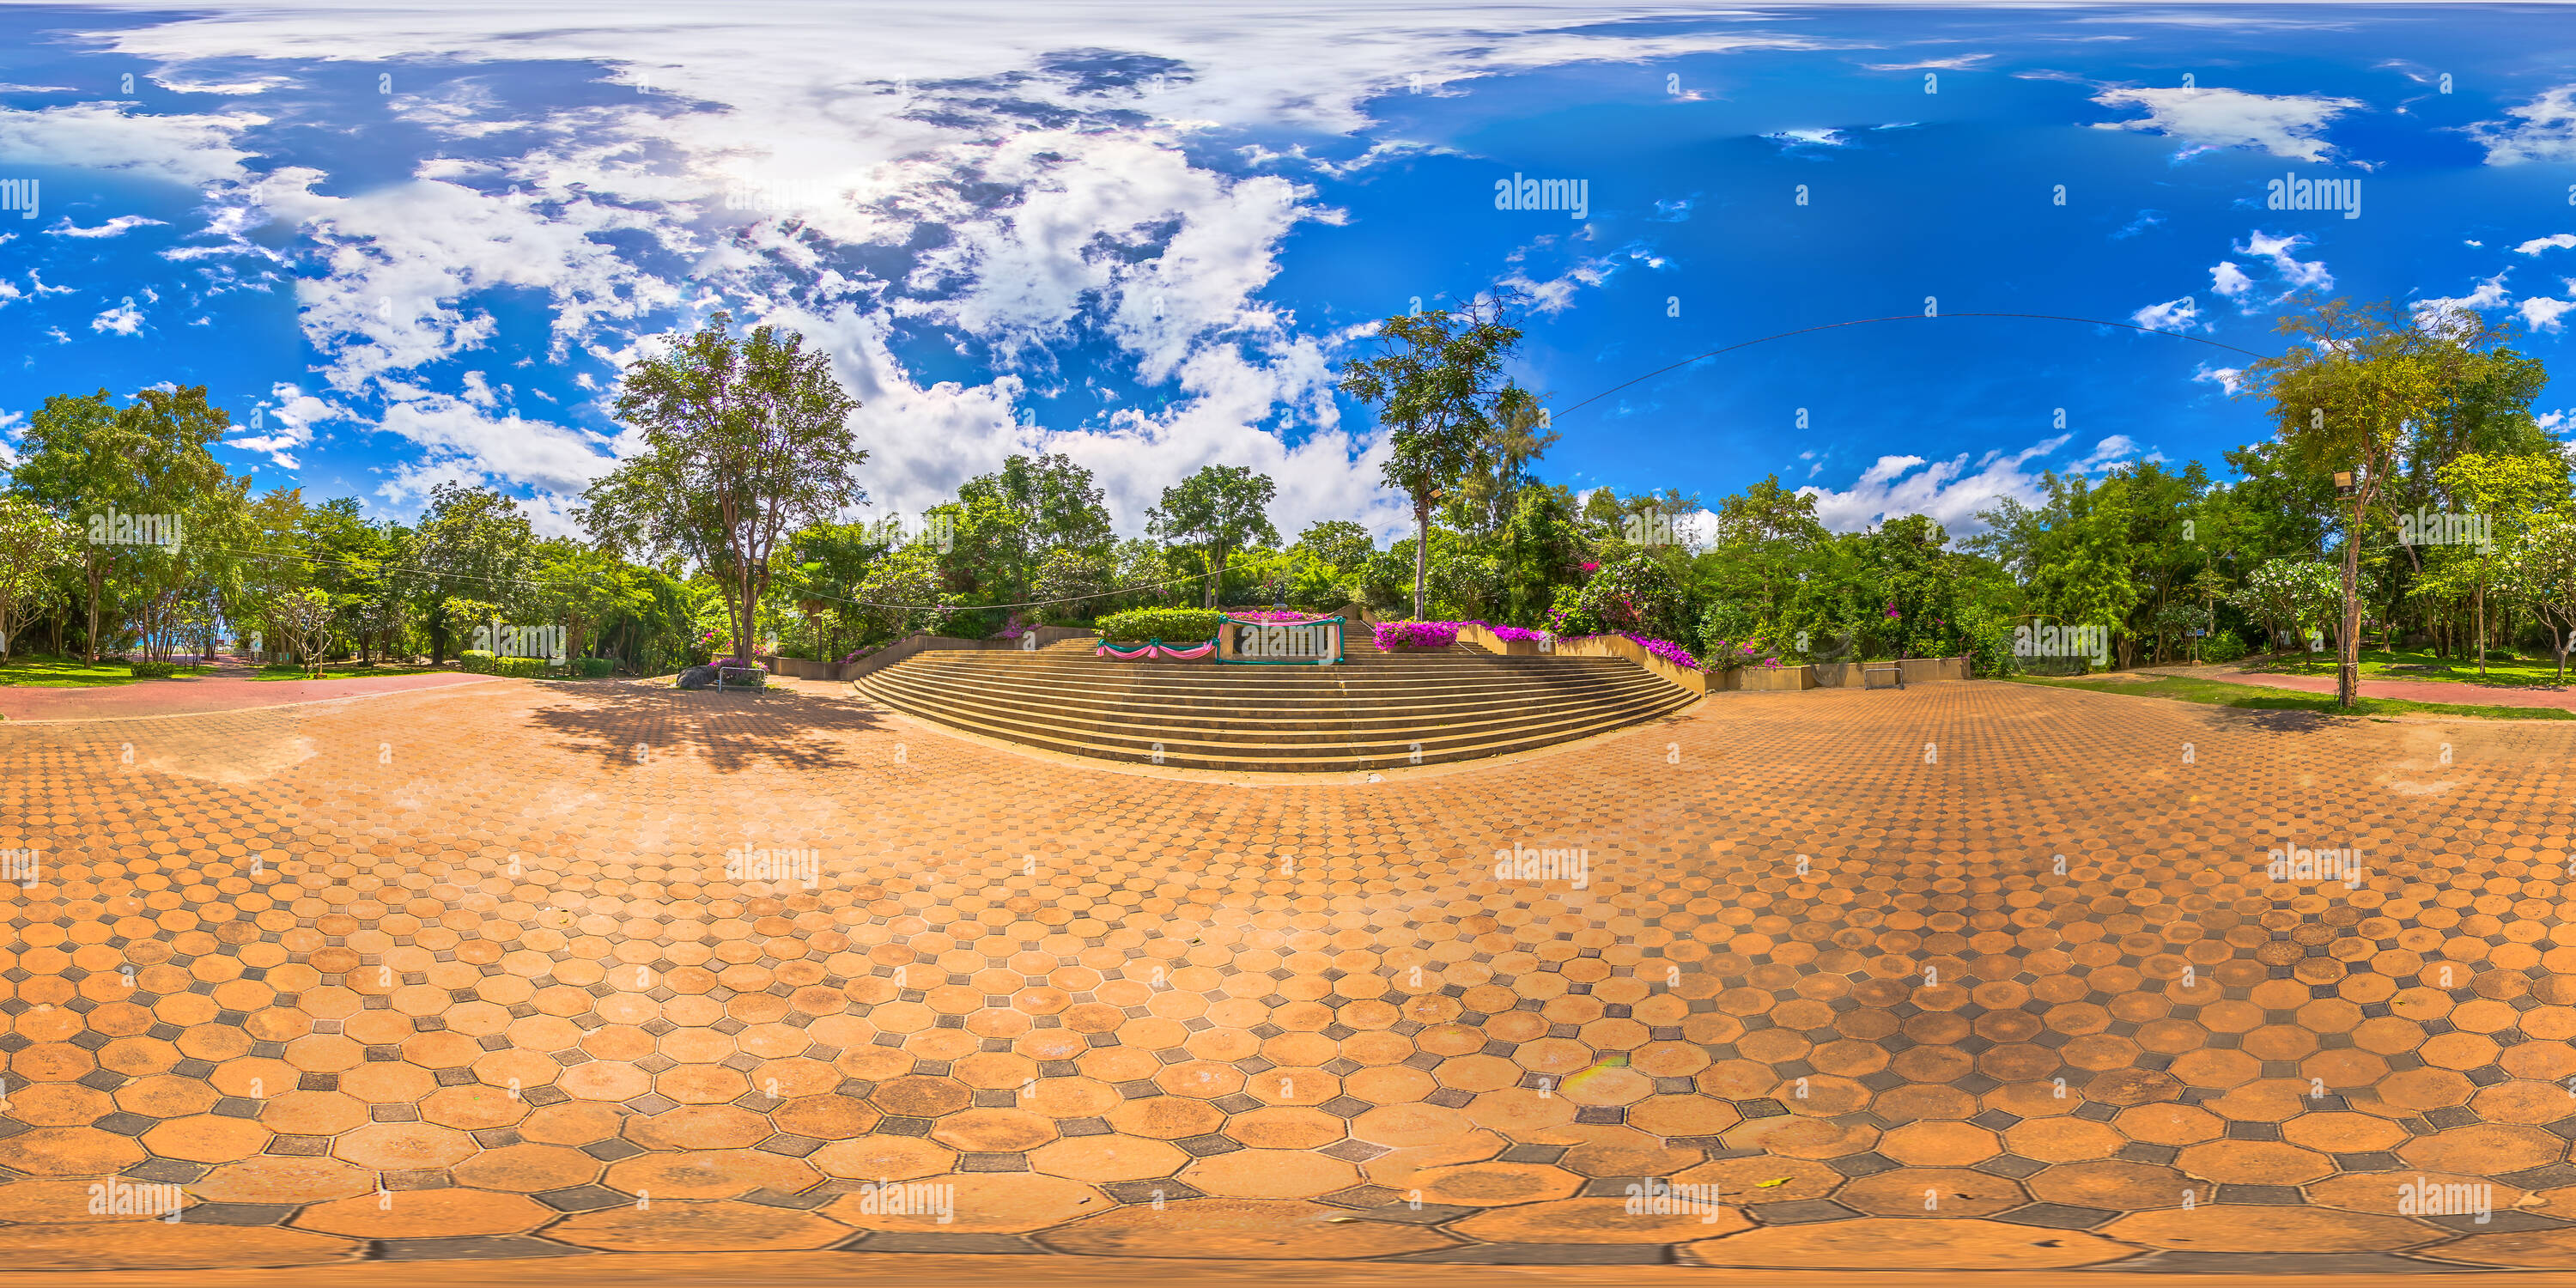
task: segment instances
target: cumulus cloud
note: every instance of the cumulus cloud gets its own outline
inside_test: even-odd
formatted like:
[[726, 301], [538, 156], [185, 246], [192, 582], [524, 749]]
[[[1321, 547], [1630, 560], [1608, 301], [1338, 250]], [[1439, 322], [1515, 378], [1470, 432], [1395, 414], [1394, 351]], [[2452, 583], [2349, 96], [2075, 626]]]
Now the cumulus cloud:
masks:
[[0, 110], [0, 153], [19, 166], [51, 166], [128, 175], [194, 187], [239, 181], [246, 173], [241, 164], [250, 154], [233, 144], [242, 132], [267, 123], [269, 118], [251, 113], [151, 115], [129, 112], [124, 104], [94, 102], [28, 111]]
[[2222, 261], [2210, 268], [2213, 280], [2212, 289], [2223, 297], [2242, 301], [2252, 289], [2252, 280], [2233, 261]]
[[290, 471], [302, 468], [293, 451], [313, 443], [315, 436], [314, 426], [328, 421], [352, 419], [350, 411], [303, 391], [296, 383], [280, 382], [273, 384], [267, 399], [254, 409], [247, 423], [235, 427], [248, 432], [223, 441], [222, 446], [269, 455], [272, 462]]
[[[1538, 30], [1518, 6], [1472, 2], [1432, 12], [1261, 1], [1227, 10], [1140, 16], [1128, 5], [1070, 0], [976, 17], [920, 8], [874, 15], [863, 35], [819, 11], [578, 0], [544, 7], [480, 0], [398, 12], [328, 0], [292, 0], [101, 30], [96, 39], [190, 89], [283, 95], [234, 71], [247, 60], [391, 64], [398, 88], [410, 63], [594, 66], [634, 94], [552, 109], [502, 103], [485, 78], [467, 75], [383, 106], [452, 145], [396, 182], [360, 189], [308, 168], [246, 176], [225, 141], [266, 120], [244, 113], [197, 137], [211, 146], [180, 154], [211, 184], [212, 223], [163, 255], [198, 266], [205, 292], [292, 286], [325, 396], [417, 445], [383, 491], [398, 503], [442, 478], [503, 480], [534, 491], [541, 510], [594, 474], [614, 446], [562, 425], [525, 429], [529, 445], [492, 430], [497, 401], [453, 368], [504, 351], [500, 299], [537, 301], [551, 330], [543, 360], [572, 365], [571, 384], [604, 396], [602, 372], [634, 355], [646, 312], [679, 310], [684, 326], [720, 303], [751, 320], [806, 320], [845, 371], [866, 373], [872, 481], [888, 503], [919, 504], [1011, 451], [1066, 450], [1100, 470], [1123, 528], [1190, 467], [1216, 460], [1277, 467], [1281, 511], [1382, 518], [1393, 502], [1375, 482], [1377, 444], [1343, 433], [1331, 394], [1331, 362], [1349, 334], [1314, 334], [1260, 298], [1295, 227], [1339, 220], [1289, 174], [1225, 175], [1191, 163], [1209, 131], [1242, 126], [1352, 138], [1370, 124], [1373, 98], [1531, 69], [1642, 62], [1734, 50], [1816, 48], [1812, 38], [1741, 30], [1655, 31], [1621, 20], [1656, 16], [1656, 6], [1620, 2]], [[1064, 349], [1104, 341], [1132, 371], [1149, 405], [1117, 407], [1074, 429], [1039, 430], [1025, 421], [1032, 391], [1061, 382]], [[1254, 162], [1338, 176], [1431, 149], [1378, 139], [1348, 162], [1264, 149]], [[983, 368], [971, 386], [913, 373], [890, 354], [926, 340]], [[252, 231], [267, 218], [291, 225], [324, 271], [292, 273]], [[1587, 261], [1530, 287], [1558, 309], [1609, 268]], [[142, 128], [112, 107], [69, 121], [99, 131]], [[93, 155], [151, 154], [100, 144]]]
[[2529, 256], [2536, 256], [2551, 248], [2576, 248], [2576, 233], [2560, 233], [2554, 235], [2528, 240], [2515, 247], [2514, 252]]
[[1993, 508], [1999, 498], [2009, 497], [2026, 505], [2039, 505], [2045, 496], [2039, 475], [2024, 467], [2054, 453], [2070, 440], [2062, 434], [2015, 453], [1989, 452], [1972, 467], [1968, 453], [1937, 463], [1918, 456], [1883, 456], [1865, 470], [1848, 490], [1836, 491], [1811, 485], [1798, 489], [1800, 494], [1814, 497], [1819, 521], [1833, 531], [1859, 531], [1911, 513], [1927, 515], [1957, 537], [1985, 530], [1976, 514]]
[[2576, 162], [2576, 84], [2550, 88], [2528, 104], [2505, 109], [2516, 120], [2477, 122], [2463, 129], [2485, 148], [2488, 165], [2508, 165], [2529, 162]]
[[2219, 384], [2226, 395], [2234, 396], [2243, 386], [2243, 370], [2238, 368], [2211, 367], [2204, 363], [2197, 368], [2192, 379], [2196, 382], [2207, 382]]
[[2186, 88], [2110, 87], [2095, 94], [2092, 101], [2106, 108], [2144, 110], [2145, 119], [2096, 124], [2096, 128], [2143, 131], [2175, 138], [2182, 143], [2177, 159], [2221, 149], [2254, 148], [2279, 158], [2323, 162], [2333, 149], [2320, 135], [2340, 114], [2365, 108], [2360, 100], [2319, 96], [2265, 95], [2218, 87]]
[[1802, 148], [1832, 148], [1850, 146], [1850, 140], [1837, 129], [1811, 127], [1790, 129], [1765, 134], [1759, 137], [1779, 145], [1785, 150], [1794, 150]]
[[128, 336], [136, 334], [144, 324], [143, 317], [133, 298], [128, 295], [118, 306], [99, 313], [91, 321], [91, 329], [96, 332]]
[[2196, 326], [2203, 326], [2195, 297], [2186, 296], [2175, 300], [2143, 307], [2131, 315], [2132, 323], [2151, 330], [2186, 332]]
[[2459, 297], [2434, 297], [2416, 301], [2411, 307], [2414, 312], [2421, 314], [2456, 308], [2483, 311], [2501, 308], [2509, 301], [2503, 284], [2506, 274], [2501, 272], [2481, 282], [2470, 294]]
[[2306, 233], [2277, 236], [2257, 230], [2249, 233], [2247, 241], [2233, 245], [2236, 253], [2270, 260], [2274, 274], [2283, 288], [2282, 297], [2303, 289], [2331, 290], [2335, 281], [2323, 261], [2299, 261], [2290, 253], [2312, 243]]
[[79, 227], [66, 218], [45, 231], [48, 235], [78, 238], [108, 238], [118, 236], [136, 227], [165, 225], [166, 221], [133, 215], [115, 217], [96, 227]]
[[2564, 279], [2561, 287], [2572, 299], [2563, 300], [2542, 296], [2527, 297], [2519, 306], [2518, 312], [2525, 325], [2538, 332], [2556, 333], [2562, 330], [2561, 316], [2576, 308], [2576, 279]]

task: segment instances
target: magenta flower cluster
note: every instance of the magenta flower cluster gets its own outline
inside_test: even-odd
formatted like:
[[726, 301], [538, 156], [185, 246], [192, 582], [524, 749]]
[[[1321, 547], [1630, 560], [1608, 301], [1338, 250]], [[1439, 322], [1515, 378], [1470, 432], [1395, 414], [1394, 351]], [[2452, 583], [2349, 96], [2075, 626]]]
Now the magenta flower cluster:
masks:
[[1242, 621], [1275, 622], [1295, 622], [1300, 623], [1317, 620], [1319, 615], [1293, 611], [1257, 610], [1255, 611], [1233, 612], [1226, 614], [1231, 618]]
[[1700, 663], [1686, 650], [1672, 642], [1623, 633], [1624, 637], [1645, 648], [1651, 654], [1671, 664], [1687, 670], [1700, 670]]
[[1379, 623], [1373, 628], [1374, 641], [1381, 650], [1401, 647], [1424, 648], [1440, 648], [1455, 645], [1459, 623], [1438, 622], [1393, 621]]

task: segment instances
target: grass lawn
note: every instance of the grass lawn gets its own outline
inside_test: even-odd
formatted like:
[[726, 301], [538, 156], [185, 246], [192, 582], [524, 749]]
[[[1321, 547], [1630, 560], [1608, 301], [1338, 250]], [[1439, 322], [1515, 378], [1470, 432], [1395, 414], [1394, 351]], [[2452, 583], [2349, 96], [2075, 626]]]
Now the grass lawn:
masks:
[[2324, 715], [2359, 714], [2369, 716], [2420, 714], [2462, 718], [2522, 720], [2576, 720], [2576, 712], [2556, 708], [2432, 703], [2404, 700], [2362, 698], [2349, 714], [2337, 706], [2332, 694], [2308, 694], [2295, 691], [2194, 679], [2162, 678], [2140, 681], [2120, 681], [2010, 677], [2014, 682], [2098, 692], [2142, 695], [2204, 704], [2262, 710], [2299, 710]]
[[443, 668], [407, 665], [385, 665], [359, 666], [350, 662], [325, 662], [319, 675], [302, 666], [290, 663], [264, 665], [252, 679], [263, 681], [280, 681], [409, 675]]
[[[0, 685], [38, 687], [87, 687], [123, 685], [138, 682], [123, 663], [102, 662], [94, 666], [77, 657], [67, 658], [22, 654], [0, 665]], [[177, 674], [184, 675], [205, 674], [207, 667], [185, 667]]]
[[[2529, 659], [2490, 652], [2484, 678], [2479, 675], [2475, 662], [2464, 657], [2447, 660], [2429, 652], [2366, 650], [2361, 655], [2362, 678], [2487, 684], [2499, 687], [2557, 687], [2558, 672], [2555, 658]], [[2336, 665], [2332, 653], [2320, 653], [2313, 661], [2296, 654], [2255, 664], [2250, 669], [2270, 673], [2333, 678]]]

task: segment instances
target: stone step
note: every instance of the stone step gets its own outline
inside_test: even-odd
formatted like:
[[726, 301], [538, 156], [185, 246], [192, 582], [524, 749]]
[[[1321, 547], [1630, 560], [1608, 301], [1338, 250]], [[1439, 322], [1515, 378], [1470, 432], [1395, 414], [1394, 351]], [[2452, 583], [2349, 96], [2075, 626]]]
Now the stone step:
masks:
[[1410, 728], [1443, 728], [1487, 724], [1501, 726], [1572, 712], [1663, 700], [1674, 688], [1654, 676], [1637, 683], [1592, 687], [1573, 692], [1479, 691], [1442, 701], [1317, 703], [1281, 702], [1252, 706], [1229, 699], [1177, 699], [1145, 691], [1101, 702], [1072, 702], [1061, 692], [890, 674], [875, 686], [925, 705], [1106, 728], [1147, 726], [1179, 731], [1245, 734], [1392, 733]]
[[926, 652], [856, 680], [859, 692], [907, 714], [984, 736], [1095, 758], [1202, 768], [1302, 772], [1371, 769], [1472, 759], [1567, 742], [1679, 711], [1698, 697], [1625, 659], [1502, 658], [1471, 647], [1422, 652], [1381, 652], [1365, 639], [1352, 639], [1342, 666], [1302, 667], [1111, 661], [1094, 656], [1088, 641], [1066, 641], [1048, 649]]

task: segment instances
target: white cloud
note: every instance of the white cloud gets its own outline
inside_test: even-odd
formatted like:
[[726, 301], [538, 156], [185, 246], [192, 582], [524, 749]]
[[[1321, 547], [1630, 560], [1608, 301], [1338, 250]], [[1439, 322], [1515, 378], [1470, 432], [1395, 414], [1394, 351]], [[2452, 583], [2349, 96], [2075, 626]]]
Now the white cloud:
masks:
[[[855, 30], [845, 15], [787, 6], [727, 10], [615, 0], [471, 0], [399, 11], [332, 0], [283, 0], [101, 30], [96, 40], [196, 92], [268, 93], [236, 70], [248, 60], [389, 64], [398, 90], [415, 64], [597, 66], [615, 86], [652, 88], [547, 110], [503, 103], [473, 76], [383, 106], [443, 140], [500, 138], [507, 155], [431, 158], [394, 184], [362, 189], [306, 168], [249, 176], [233, 143], [264, 116], [139, 117], [107, 105], [58, 110], [48, 147], [211, 184], [212, 243], [170, 249], [225, 289], [263, 289], [289, 280], [258, 223], [280, 219], [317, 247], [321, 273], [293, 275], [303, 334], [318, 354], [317, 395], [354, 406], [383, 397], [382, 427], [417, 448], [381, 491], [398, 503], [443, 477], [502, 480], [536, 492], [531, 511], [553, 514], [618, 448], [580, 428], [505, 420], [491, 381], [420, 373], [500, 343], [495, 292], [528, 292], [550, 313], [552, 359], [587, 358], [572, 383], [604, 396], [599, 372], [636, 352], [631, 326], [648, 310], [732, 305], [737, 316], [808, 326], [868, 403], [855, 422], [875, 454], [865, 474], [882, 501], [916, 508], [1014, 451], [1065, 450], [1097, 469], [1126, 531], [1165, 486], [1209, 461], [1256, 464], [1280, 480], [1278, 513], [1402, 521], [1376, 480], [1378, 443], [1345, 432], [1331, 395], [1331, 362], [1351, 333], [1313, 334], [1260, 298], [1294, 229], [1338, 220], [1288, 174], [1222, 175], [1189, 163], [1214, 126], [1358, 136], [1377, 98], [1538, 68], [1653, 62], [1729, 50], [1817, 48], [1815, 39], [1740, 30], [1654, 32], [1630, 23], [1665, 11], [1634, 0], [1587, 9], [1582, 24], [1533, 24], [1520, 6], [1473, 0], [1429, 13], [1374, 5], [1257, 0], [1219, 12], [1076, 0], [966, 16], [934, 8], [888, 9]], [[1032, 385], [1062, 380], [1054, 348], [1105, 338], [1161, 402], [1046, 431], [1017, 424]], [[1002, 357], [976, 385], [922, 384], [891, 352], [900, 339], [982, 343]], [[1262, 160], [1341, 175], [1434, 148], [1382, 139], [1337, 164], [1294, 149]], [[914, 256], [917, 282], [869, 277], [860, 255], [890, 247]], [[722, 199], [737, 184], [790, 195], [784, 209], [725, 211]], [[304, 445], [282, 417], [248, 449], [287, 453]], [[1593, 267], [1536, 285], [1561, 304]], [[8, 123], [40, 114], [0, 113], [0, 152], [17, 157]]]
[[1882, 456], [1858, 477], [1850, 489], [1839, 492], [1811, 485], [1797, 489], [1801, 495], [1814, 496], [1819, 520], [1832, 531], [1851, 532], [1882, 524], [1886, 519], [1913, 514], [1928, 515], [1956, 537], [1986, 529], [1975, 516], [2005, 496], [2033, 506], [2045, 499], [2040, 477], [2023, 466], [2054, 453], [2069, 440], [2062, 434], [2016, 453], [1989, 452], [1972, 468], [1965, 453], [1944, 462], [1930, 462], [1919, 456]]
[[2320, 162], [2334, 149], [2319, 134], [2340, 114], [2365, 108], [2360, 100], [2317, 96], [2265, 95], [2217, 87], [2187, 88], [2111, 87], [2094, 94], [2092, 101], [2107, 108], [2134, 108], [2148, 112], [2146, 119], [2096, 124], [2100, 128], [2154, 132], [2182, 141], [2177, 159], [2213, 150], [2245, 147], [2259, 149], [2275, 157]]
[[2219, 295], [2232, 299], [2242, 300], [2252, 288], [2252, 281], [2233, 261], [2222, 261], [2211, 268], [2213, 283], [2212, 289]]
[[1995, 55], [1981, 53], [1956, 56], [1942, 59], [1929, 59], [1913, 62], [1881, 64], [1862, 64], [1866, 69], [1876, 71], [1943, 70], [1967, 70], [1992, 60]]
[[2138, 326], [2153, 330], [2186, 332], [2196, 326], [2202, 326], [2195, 297], [2186, 296], [2175, 300], [2144, 307], [2131, 314], [2131, 321]]
[[2506, 165], [2527, 162], [2576, 162], [2576, 84], [2548, 89], [2530, 103], [2506, 109], [2508, 115], [2519, 119], [2519, 123], [2496, 121], [2479, 122], [2466, 127], [2464, 131], [2486, 148], [2488, 165]]
[[385, 382], [393, 401], [374, 428], [403, 438], [424, 449], [420, 462], [397, 470], [393, 478], [378, 488], [378, 494], [398, 503], [416, 502], [435, 482], [449, 479], [498, 480], [564, 496], [576, 495], [615, 464], [605, 437], [577, 429], [510, 415], [496, 416], [451, 395]]
[[1837, 129], [1809, 127], [1789, 129], [1766, 134], [1761, 137], [1788, 150], [1804, 147], [1842, 147], [1850, 145], [1850, 141]]
[[1528, 296], [1530, 310], [1536, 314], [1550, 316], [1560, 313], [1572, 305], [1578, 288], [1602, 285], [1616, 269], [1613, 260], [1606, 258], [1583, 258], [1560, 276], [1544, 281], [1532, 280], [1518, 263], [1522, 256], [1516, 253], [1513, 257], [1514, 267], [1497, 284], [1522, 291]]
[[74, 225], [67, 217], [45, 231], [48, 235], [78, 238], [109, 238], [118, 236], [135, 227], [150, 226], [164, 226], [167, 221], [132, 215], [113, 217], [102, 225], [86, 228]]
[[2525, 325], [2538, 332], [2556, 333], [2562, 330], [2561, 316], [2576, 308], [2576, 279], [2564, 279], [2561, 285], [2572, 299], [2562, 300], [2541, 296], [2526, 297], [2519, 307], [2518, 312]]
[[230, 142], [244, 130], [267, 123], [268, 118], [250, 113], [145, 115], [127, 113], [119, 103], [84, 103], [29, 111], [0, 110], [0, 153], [19, 166], [52, 166], [125, 174], [195, 187], [237, 181], [246, 175], [240, 163], [249, 155]]
[[2532, 239], [2524, 242], [2514, 248], [2516, 253], [2535, 257], [2550, 248], [2576, 248], [2576, 233], [2561, 233], [2545, 237]]
[[2166, 459], [2160, 451], [2141, 451], [2138, 444], [2127, 435], [2114, 435], [2098, 441], [2093, 452], [2068, 467], [2071, 471], [2089, 473], [2104, 471], [2118, 465], [2140, 460], [2161, 462]]
[[2482, 282], [2466, 296], [2426, 298], [2415, 302], [2411, 307], [2414, 312], [2421, 314], [2448, 308], [2461, 308], [2484, 311], [2503, 307], [2507, 302], [2507, 294], [2503, 285], [2505, 273], [2501, 272]]
[[92, 319], [91, 329], [95, 332], [132, 336], [140, 330], [145, 322], [132, 296], [124, 297], [120, 306], [102, 312]]
[[0, 468], [14, 468], [21, 458], [15, 449], [16, 444], [22, 441], [27, 415], [22, 412], [0, 410]]
[[2234, 396], [2243, 386], [2243, 370], [2238, 368], [2213, 368], [2204, 363], [2197, 368], [2192, 379], [2196, 382], [2209, 382], [2219, 384], [2227, 395]]
[[2303, 289], [2331, 290], [2335, 281], [2323, 261], [2299, 261], [2290, 253], [2311, 243], [2306, 233], [2276, 236], [2257, 230], [2250, 233], [2246, 242], [2234, 246], [2235, 253], [2270, 259], [2275, 273], [2284, 288], [2284, 295]]
[[306, 393], [293, 383], [280, 382], [273, 384], [268, 396], [247, 424], [236, 424], [236, 431], [248, 431], [243, 436], [225, 440], [221, 445], [239, 450], [269, 454], [273, 462], [290, 471], [301, 467], [292, 450], [307, 446], [315, 440], [314, 426], [328, 421], [353, 419], [347, 410]]

